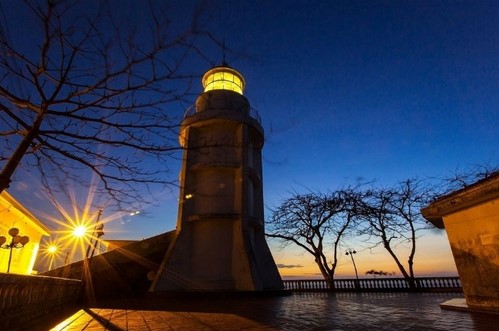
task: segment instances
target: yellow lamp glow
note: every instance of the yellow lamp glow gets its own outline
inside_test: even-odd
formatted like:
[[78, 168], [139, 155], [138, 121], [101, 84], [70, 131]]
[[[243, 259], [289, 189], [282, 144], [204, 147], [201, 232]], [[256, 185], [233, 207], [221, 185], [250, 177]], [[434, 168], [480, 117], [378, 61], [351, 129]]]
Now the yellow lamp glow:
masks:
[[78, 225], [80, 226], [75, 227], [73, 231], [73, 235], [77, 237], [81, 237], [85, 235], [86, 231], [86, 227], [82, 225]]
[[54, 254], [57, 250], [57, 246], [55, 245], [50, 245], [47, 249], [48, 252], [52, 254]]
[[228, 90], [236, 92], [243, 95], [243, 91], [245, 86], [245, 82], [243, 77], [240, 73], [233, 69], [229, 67], [222, 66], [214, 68], [205, 73], [202, 79], [202, 84], [204, 88], [204, 92], [215, 90]]

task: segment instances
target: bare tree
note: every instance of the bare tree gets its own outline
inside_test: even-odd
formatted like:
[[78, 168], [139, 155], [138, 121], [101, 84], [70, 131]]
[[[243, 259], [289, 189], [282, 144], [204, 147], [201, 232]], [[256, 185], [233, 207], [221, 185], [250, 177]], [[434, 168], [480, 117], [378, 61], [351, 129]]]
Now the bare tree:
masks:
[[476, 182], [486, 178], [498, 172], [499, 172], [499, 165], [483, 164], [478, 164], [474, 165], [470, 165], [465, 169], [457, 169], [449, 175], [444, 177], [443, 179], [437, 179], [439, 188], [434, 198], [436, 199], [451, 192], [465, 188], [470, 185]]
[[[430, 227], [420, 213], [420, 209], [427, 204], [433, 196], [432, 189], [421, 181], [409, 179], [392, 188], [378, 188], [369, 190], [363, 193], [363, 222], [359, 228], [361, 234], [367, 235], [367, 240], [374, 247], [382, 245], [393, 259], [411, 288], [415, 288], [414, 260], [416, 252], [417, 240], [421, 231]], [[405, 262], [397, 251], [398, 246], [404, 246], [410, 251]]]
[[[14, 172], [21, 166], [30, 170], [39, 170], [47, 187], [54, 180], [63, 176], [79, 182], [87, 182], [83, 170], [89, 169], [101, 181], [100, 189], [121, 204], [143, 199], [137, 189], [139, 185], [168, 184], [168, 179], [164, 175], [168, 170], [167, 160], [177, 148], [177, 126], [180, 118], [172, 111], [188, 94], [193, 73], [186, 73], [184, 64], [191, 56], [199, 53], [195, 46], [196, 38], [203, 35], [197, 27], [195, 18], [185, 31], [177, 32], [170, 26], [165, 13], [154, 2], [141, 4], [144, 11], [149, 4], [149, 28], [145, 30], [114, 17], [105, 6], [106, 2], [66, 1], [49, 0], [45, 2], [25, 0], [25, 21], [32, 21], [37, 27], [26, 36], [17, 32], [17, 19], [12, 16], [12, 24], [5, 20], [0, 27], [0, 147], [0, 192], [9, 187]], [[143, 160], [154, 160], [156, 165], [146, 164]], [[87, 6], [99, 6], [93, 13]], [[90, 12], [92, 16], [82, 14]]]
[[340, 190], [327, 194], [314, 193], [302, 194], [296, 193], [282, 202], [280, 206], [272, 210], [272, 215], [267, 225], [267, 237], [278, 238], [283, 246], [294, 244], [302, 248], [312, 255], [324, 278], [332, 287], [335, 271], [338, 263], [337, 259], [341, 242], [345, 235], [349, 232], [357, 214], [357, 204], [359, 200], [355, 191], [349, 188]]

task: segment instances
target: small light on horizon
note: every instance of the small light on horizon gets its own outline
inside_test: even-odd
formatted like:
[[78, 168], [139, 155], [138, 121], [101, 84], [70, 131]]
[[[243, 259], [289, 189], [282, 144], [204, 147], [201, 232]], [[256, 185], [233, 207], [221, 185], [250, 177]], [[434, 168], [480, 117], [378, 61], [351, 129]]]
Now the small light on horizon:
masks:
[[140, 211], [135, 211], [133, 212], [132, 212], [128, 215], [130, 216], [134, 216], [140, 214]]

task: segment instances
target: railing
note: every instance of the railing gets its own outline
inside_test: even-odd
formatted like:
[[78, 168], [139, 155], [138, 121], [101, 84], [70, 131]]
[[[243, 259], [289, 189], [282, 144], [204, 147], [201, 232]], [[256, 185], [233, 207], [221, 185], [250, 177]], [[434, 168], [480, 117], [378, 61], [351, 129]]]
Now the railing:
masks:
[[[255, 120], [261, 125], [262, 124], [262, 120], [260, 115], [258, 111], [254, 108], [250, 106], [249, 113], [248, 115]], [[185, 110], [184, 115], [184, 119], [193, 115], [196, 113], [196, 107], [195, 105], [191, 105]]]
[[324, 280], [283, 280], [286, 291], [287, 290], [299, 292], [302, 291], [347, 291], [370, 292], [386, 292], [409, 291], [415, 291], [430, 292], [435, 291], [439, 292], [444, 291], [451, 291], [462, 292], [462, 287], [459, 277], [418, 277], [414, 279], [414, 287], [411, 287], [408, 281], [404, 278], [384, 278], [358, 279], [335, 279], [331, 285]]
[[2, 330], [20, 330], [37, 329], [28, 327], [29, 324], [46, 315], [62, 309], [77, 305], [81, 288], [81, 281], [79, 280], [38, 276], [31, 276], [0, 273], [0, 324]]

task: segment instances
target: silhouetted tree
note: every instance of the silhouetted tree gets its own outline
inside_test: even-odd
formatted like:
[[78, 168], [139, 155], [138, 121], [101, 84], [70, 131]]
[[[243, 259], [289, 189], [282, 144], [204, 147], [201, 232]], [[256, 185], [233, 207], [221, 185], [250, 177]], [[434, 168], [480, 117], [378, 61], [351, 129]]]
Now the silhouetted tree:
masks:
[[[79, 182], [86, 182], [84, 169], [89, 169], [100, 181], [102, 190], [120, 204], [143, 199], [137, 190], [137, 185], [168, 184], [165, 174], [168, 170], [166, 159], [178, 148], [176, 128], [180, 119], [172, 114], [171, 103], [178, 104], [189, 92], [191, 73], [186, 75], [183, 64], [191, 55], [199, 53], [194, 44], [196, 37], [202, 35], [197, 28], [195, 16], [189, 29], [179, 32], [175, 32], [158, 2], [142, 3], [141, 9], [150, 13], [148, 30], [137, 26], [138, 22], [122, 21], [114, 17], [106, 7], [107, 2], [65, 1], [49, 0], [45, 2], [26, 0], [23, 21], [30, 21], [38, 27], [24, 36], [19, 31], [19, 17], [11, 17], [0, 26], [0, 138], [0, 192], [8, 187], [14, 173], [20, 165], [29, 170], [39, 170], [47, 187], [55, 179], [65, 176]], [[99, 10], [88, 17], [89, 6], [99, 6]], [[158, 166], [144, 165], [144, 159], [153, 159]]]
[[[413, 179], [409, 179], [392, 188], [375, 188], [365, 191], [362, 196], [363, 215], [359, 233], [367, 236], [367, 241], [374, 247], [381, 245], [391, 256], [411, 288], [415, 287], [414, 261], [419, 233], [423, 230], [431, 227], [421, 215], [420, 209], [426, 205], [433, 196], [433, 189], [421, 181]], [[396, 248], [401, 245], [409, 249], [409, 254], [404, 262], [403, 258], [397, 254]]]
[[357, 214], [357, 202], [360, 201], [355, 190], [349, 188], [340, 190], [327, 194], [314, 193], [302, 194], [296, 193], [286, 199], [276, 208], [272, 210], [272, 215], [266, 227], [268, 237], [279, 239], [283, 246], [294, 244], [302, 248], [312, 255], [324, 279], [332, 286], [337, 263], [337, 259], [341, 242], [351, 229]]
[[440, 180], [439, 181], [437, 190], [435, 190], [435, 194], [434, 199], [437, 199], [442, 196], [454, 191], [465, 188], [470, 185], [488, 177], [498, 172], [499, 172], [499, 165], [494, 166], [490, 164], [480, 164], [478, 165], [472, 165], [466, 168], [467, 169], [456, 170], [449, 175]]

